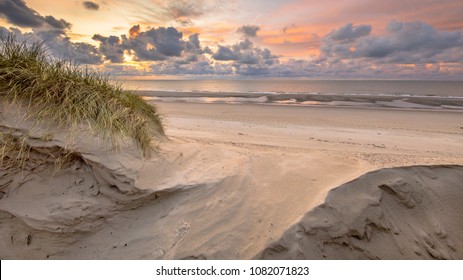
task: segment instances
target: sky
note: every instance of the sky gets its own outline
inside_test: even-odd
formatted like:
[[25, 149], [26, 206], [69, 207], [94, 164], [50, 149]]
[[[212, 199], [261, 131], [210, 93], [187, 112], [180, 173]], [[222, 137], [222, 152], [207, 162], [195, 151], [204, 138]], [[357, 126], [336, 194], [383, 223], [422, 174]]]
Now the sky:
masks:
[[118, 77], [141, 79], [180, 77], [209, 78], [252, 78], [265, 77], [335, 79], [436, 79], [463, 80], [463, 0], [457, 0], [295, 0], [291, 1], [275, 0], [169, 0], [98, 0], [90, 1], [68, 0], [57, 1], [41, 0], [0, 0], [0, 34], [12, 33], [20, 40], [43, 41], [52, 56], [59, 58], [67, 58]]

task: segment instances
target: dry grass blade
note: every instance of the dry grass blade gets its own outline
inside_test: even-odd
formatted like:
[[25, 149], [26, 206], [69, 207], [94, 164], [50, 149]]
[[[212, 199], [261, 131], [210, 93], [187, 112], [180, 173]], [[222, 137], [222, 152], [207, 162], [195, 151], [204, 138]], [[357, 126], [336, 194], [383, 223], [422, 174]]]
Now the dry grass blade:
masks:
[[13, 35], [1, 39], [0, 46], [0, 95], [5, 101], [27, 103], [29, 117], [42, 121], [74, 127], [79, 124], [89, 124], [91, 130], [96, 131], [101, 137], [109, 137], [115, 146], [116, 142], [126, 137], [132, 138], [146, 157], [152, 148], [151, 142], [152, 136], [164, 133], [161, 118], [155, 108], [145, 102], [142, 98], [111, 83], [108, 77], [84, 67], [74, 65], [70, 61], [54, 60], [48, 56], [42, 44], [36, 43], [17, 42]]

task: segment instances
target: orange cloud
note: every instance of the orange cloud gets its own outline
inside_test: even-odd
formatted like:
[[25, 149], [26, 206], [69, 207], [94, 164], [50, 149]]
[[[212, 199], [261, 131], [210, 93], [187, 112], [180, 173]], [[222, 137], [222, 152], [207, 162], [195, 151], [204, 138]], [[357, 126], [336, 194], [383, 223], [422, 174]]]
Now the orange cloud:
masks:
[[136, 37], [140, 34], [141, 30], [140, 25], [136, 25], [132, 26], [129, 30], [129, 34], [131, 38]]

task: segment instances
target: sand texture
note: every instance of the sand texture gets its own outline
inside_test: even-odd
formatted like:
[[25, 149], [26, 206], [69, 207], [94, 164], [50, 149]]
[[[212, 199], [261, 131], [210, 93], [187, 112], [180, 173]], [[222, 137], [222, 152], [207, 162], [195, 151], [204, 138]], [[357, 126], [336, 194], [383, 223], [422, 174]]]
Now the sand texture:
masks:
[[289, 229], [278, 241], [272, 243], [256, 257], [266, 259], [463, 259], [463, 203], [463, 166], [416, 166], [412, 167], [385, 169], [368, 173], [356, 179], [330, 191], [324, 203], [305, 214], [303, 218]]
[[[27, 142], [31, 149], [29, 159], [22, 170], [0, 170], [0, 259], [249, 259], [257, 257], [274, 258], [462, 258], [462, 241], [461, 208], [455, 201], [461, 201], [461, 191], [463, 156], [463, 127], [461, 113], [395, 110], [380, 110], [337, 108], [300, 108], [281, 106], [250, 105], [159, 103], [159, 108], [165, 117], [167, 139], [156, 139], [157, 151], [148, 159], [144, 159], [128, 140], [116, 150], [82, 126], [70, 143], [67, 129], [55, 128], [52, 134], [43, 137], [49, 127], [35, 126], [23, 119], [20, 110], [2, 105], [1, 132], [17, 135], [28, 133]], [[51, 160], [65, 150], [75, 152], [75, 157], [57, 171]], [[355, 179], [368, 172], [380, 169], [410, 165], [433, 165], [437, 167], [415, 167], [380, 170]], [[306, 224], [310, 219], [316, 219], [311, 226]], [[327, 205], [334, 209], [323, 213]]]

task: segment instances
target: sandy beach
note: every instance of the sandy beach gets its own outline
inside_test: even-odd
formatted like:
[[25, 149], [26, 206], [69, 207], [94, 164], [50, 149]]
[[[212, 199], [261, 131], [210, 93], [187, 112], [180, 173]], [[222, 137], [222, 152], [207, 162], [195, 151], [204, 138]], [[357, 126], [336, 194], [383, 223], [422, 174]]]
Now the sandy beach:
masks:
[[[371, 171], [392, 167], [446, 165], [448, 172], [434, 175], [435, 179], [451, 181], [447, 189], [440, 190], [444, 196], [461, 197], [461, 186], [454, 186], [463, 180], [461, 168], [456, 165], [463, 165], [463, 125], [460, 112], [415, 110], [305, 107], [246, 104], [201, 104], [178, 102], [157, 102], [157, 106], [164, 118], [167, 138], [158, 143], [157, 152], [149, 159], [141, 161], [128, 150], [114, 158], [114, 152], [82, 144], [83, 154], [93, 171], [82, 169], [63, 170], [53, 179], [45, 179], [43, 170], [3, 192], [0, 206], [2, 215], [0, 252], [2, 258], [65, 259], [230, 259], [271, 258], [272, 253], [286, 250], [297, 242], [291, 231], [316, 207], [324, 203], [328, 192]], [[408, 259], [447, 258], [463, 259], [463, 227], [459, 202], [454, 200], [443, 204], [453, 209], [454, 217], [447, 219], [441, 224], [451, 245], [434, 254], [413, 250], [397, 250], [382, 256], [369, 254], [299, 255], [291, 253], [277, 254], [276, 258], [400, 258]], [[355, 220], [358, 207], [364, 204], [364, 196], [348, 191], [341, 196], [351, 202], [349, 210], [342, 210]], [[410, 227], [415, 231], [431, 232], [434, 221], [426, 216]], [[402, 168], [396, 171], [413, 181], [432, 171], [425, 167], [419, 172], [410, 172]], [[427, 212], [434, 212], [439, 205], [433, 198], [419, 206]], [[379, 176], [370, 184], [375, 190], [387, 183]], [[18, 207], [31, 200], [43, 211], [36, 211], [34, 207]], [[99, 184], [98, 191], [94, 187], [102, 178], [113, 183]], [[379, 249], [389, 245], [383, 240], [377, 242]], [[92, 180], [96, 166], [100, 166], [98, 176]], [[395, 214], [402, 215], [409, 212], [404, 208]], [[407, 236], [414, 236], [418, 233], [408, 231]], [[433, 190], [420, 190], [428, 195]], [[3, 182], [10, 179], [3, 173]], [[3, 119], [10, 117], [3, 111]]]
[[[0, 260], [13, 260], [13, 278], [32, 278], [20, 272], [30, 272], [33, 278], [67, 275], [75, 270], [49, 262], [32, 266], [15, 260], [164, 260], [147, 270], [132, 267], [111, 262], [115, 269], [106, 269], [88, 261], [108, 278], [159, 276], [203, 276], [216, 271], [199, 268], [216, 264], [212, 261], [203, 261], [191, 275], [187, 262], [169, 270], [171, 260], [246, 260], [245, 265], [226, 261], [221, 276], [261, 276], [274, 274], [283, 279], [303, 274], [313, 276], [338, 273], [334, 278], [366, 277], [442, 278], [459, 270], [455, 261], [425, 264], [423, 260], [463, 260], [463, 12], [463, 1], [331, 1], [289, 0], [261, 1], [202, 1], [182, 0], [160, 1], [58, 1], [52, 5], [45, 0], [0, 0]], [[420, 260], [413, 265], [400, 261], [357, 266], [342, 262], [332, 267], [325, 262], [295, 262], [291, 260]], [[85, 265], [78, 270], [99, 279]], [[90, 278], [76, 273], [74, 278]]]

